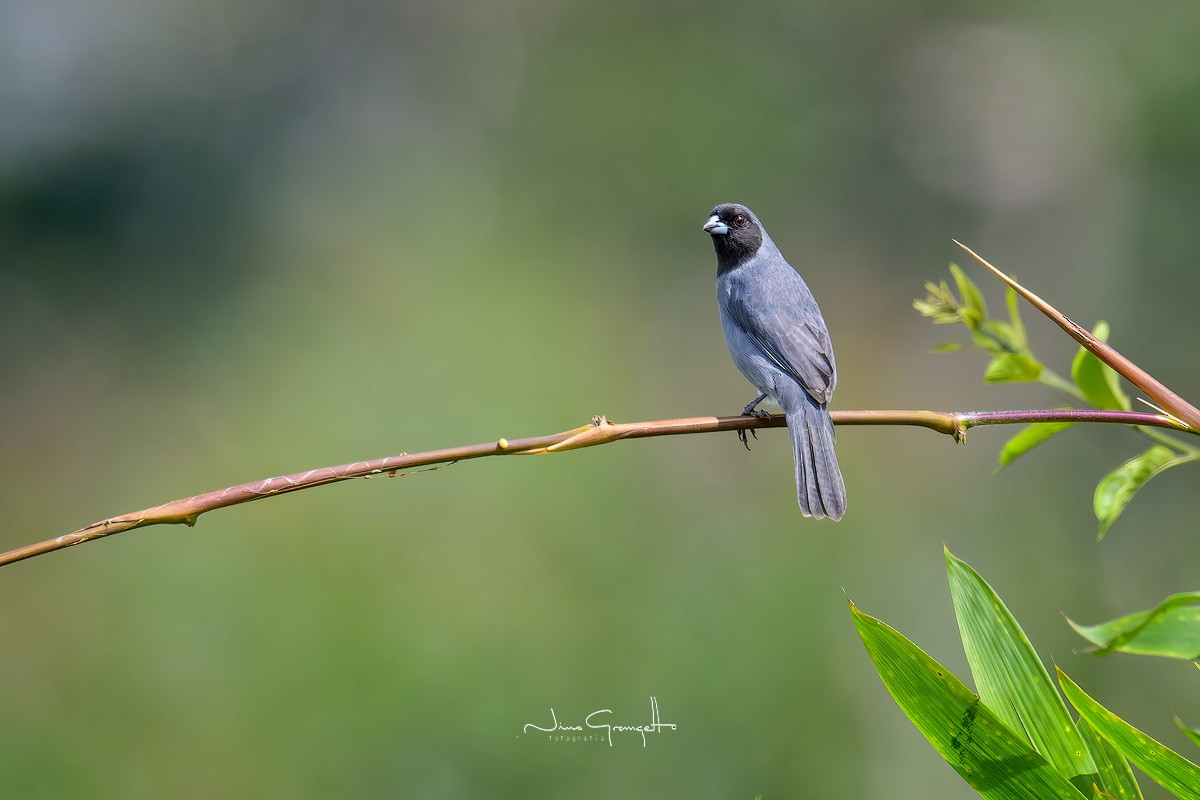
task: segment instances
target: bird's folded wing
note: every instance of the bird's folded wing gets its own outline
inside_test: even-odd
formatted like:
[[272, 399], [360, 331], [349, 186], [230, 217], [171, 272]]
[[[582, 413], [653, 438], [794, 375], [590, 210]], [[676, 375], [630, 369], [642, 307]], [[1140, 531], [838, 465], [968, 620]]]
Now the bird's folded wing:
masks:
[[733, 319], [768, 359], [793, 378], [819, 403], [828, 403], [836, 384], [836, 372], [829, 335], [815, 307], [811, 310], [803, 308], [803, 303], [785, 303], [778, 296], [768, 303], [747, 302], [745, 295], [735, 293], [730, 297], [728, 311]]

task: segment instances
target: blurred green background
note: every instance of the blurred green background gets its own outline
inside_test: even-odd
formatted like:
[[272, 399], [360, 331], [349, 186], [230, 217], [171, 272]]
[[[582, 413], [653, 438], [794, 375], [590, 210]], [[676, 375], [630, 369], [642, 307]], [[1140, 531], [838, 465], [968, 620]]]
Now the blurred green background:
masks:
[[[983, 356], [927, 354], [945, 336], [909, 308], [927, 278], [943, 278], [959, 237], [1084, 324], [1107, 318], [1115, 345], [1188, 398], [1200, 398], [1195, 356], [1200, 146], [1200, 7], [1177, 3], [643, 3], [181, 2], [177, 0], [0, 1], [0, 413], [0, 549], [48, 538], [100, 518], [243, 481], [362, 458], [566, 430], [601, 412], [619, 421], [737, 412], [753, 393], [726, 356], [713, 295], [714, 255], [699, 225], [718, 201], [749, 203], [822, 302], [841, 366], [836, 408], [1021, 408], [1062, 402], [1042, 386], [983, 386]], [[1091, 623], [1197, 585], [1195, 470], [1177, 469], [1150, 485], [1100, 545], [1090, 509], [1095, 480], [1142, 445], [1122, 429], [1076, 429], [997, 477], [994, 459], [1009, 430], [975, 430], [966, 449], [925, 430], [844, 428], [838, 439], [850, 510], [838, 526], [799, 517], [785, 436], [767, 431], [749, 455], [731, 434], [647, 440], [547, 458], [490, 459], [400, 479], [353, 482], [210, 514], [195, 528], [153, 528], [18, 564], [0, 573], [0, 768], [6, 797], [396, 797], [974, 797], [891, 703], [852, 629], [847, 596], [965, 675], [941, 559], [943, 542], [992, 581], [1039, 648], [1117, 713], [1182, 750], [1171, 714], [1200, 724], [1195, 672], [1187, 664], [1085, 656], [1060, 614]], [[650, 696], [677, 731], [607, 744], [552, 742], [521, 727], [612, 708], [614, 723], [648, 723]], [[1075, 348], [1058, 331], [1027, 314], [1036, 352], [1062, 372]], [[973, 271], [999, 308], [996, 283]]]

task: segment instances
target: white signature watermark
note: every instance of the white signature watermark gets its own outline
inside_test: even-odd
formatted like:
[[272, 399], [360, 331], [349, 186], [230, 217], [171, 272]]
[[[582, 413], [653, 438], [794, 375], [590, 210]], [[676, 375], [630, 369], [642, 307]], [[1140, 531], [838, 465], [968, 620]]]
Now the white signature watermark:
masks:
[[640, 735], [644, 748], [647, 744], [647, 734], [659, 733], [665, 730], [675, 731], [678, 725], [671, 723], [662, 723], [657, 701], [653, 695], [650, 699], [650, 720], [649, 724], [626, 725], [614, 724], [610, 722], [613, 712], [609, 709], [602, 709], [592, 712], [586, 716], [582, 725], [567, 725], [557, 720], [555, 709], [551, 707], [551, 724], [547, 727], [527, 722], [522, 731], [528, 735], [531, 729], [549, 734], [552, 741], [607, 741], [609, 746], [613, 747], [613, 733], [636, 733]]

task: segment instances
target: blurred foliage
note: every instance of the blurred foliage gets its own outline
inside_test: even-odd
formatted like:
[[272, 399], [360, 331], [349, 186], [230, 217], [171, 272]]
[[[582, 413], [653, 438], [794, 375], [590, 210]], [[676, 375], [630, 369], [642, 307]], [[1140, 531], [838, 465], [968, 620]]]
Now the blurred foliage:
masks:
[[1114, 651], [1192, 660], [1200, 657], [1200, 592], [1183, 592], [1168, 597], [1151, 610], [1130, 614], [1092, 626], [1083, 626], [1067, 619], [1075, 631], [1096, 646], [1095, 653], [1101, 656]]
[[[1016, 291], [1007, 289], [1008, 322], [990, 318], [982, 292], [956, 264], [949, 265], [958, 289], [959, 297], [945, 283], [926, 282], [927, 298], [912, 302], [915, 309], [936, 324], [962, 323], [971, 333], [973, 346], [992, 355], [983, 379], [989, 382], [1042, 382], [1095, 409], [1129, 411], [1132, 403], [1121, 387], [1120, 376], [1092, 352], [1081, 346], [1072, 361], [1071, 383], [1044, 367], [1031, 350], [1020, 315]], [[1155, 444], [1105, 475], [1096, 486], [1093, 505], [1099, 523], [1098, 538], [1102, 538], [1139, 490], [1154, 477], [1171, 468], [1200, 460], [1200, 449], [1160, 430], [1141, 426], [1129, 426]], [[999, 455], [1000, 469], [1074, 424], [1070, 421], [1029, 424], [1005, 443]], [[1105, 321], [1098, 321], [1092, 333], [1100, 341], [1107, 342], [1110, 328]], [[950, 342], [934, 348], [941, 353], [962, 349], [958, 342]]]
[[[736, 199], [753, 207], [821, 301], [841, 366], [837, 408], [978, 406], [976, 376], [923, 354], [935, 340], [904, 298], [964, 238], [1079, 309], [1103, 309], [1129, 355], [1155, 352], [1162, 379], [1186, 397], [1200, 394], [1189, 327], [1200, 287], [1193, 228], [1200, 196], [1199, 11], [1183, 4], [758, 3], [381, 3], [0, 0], [0, 414], [0, 490], [5, 548], [43, 539], [112, 514], [256, 478], [394, 452], [564, 430], [602, 412], [617, 420], [737, 412], [750, 390], [726, 356], [713, 296], [713, 256], [699, 226], [714, 203]], [[991, 447], [952, 448], [924, 431], [855, 428], [838, 437], [851, 508], [838, 526], [808, 524], [795, 512], [787, 437], [768, 436], [748, 455], [731, 435], [640, 442], [557, 459], [514, 459], [334, 487], [206, 516], [197, 528], [137, 532], [3, 570], [0, 765], [12, 797], [642, 796], [889, 797], [900, 784], [932, 798], [973, 796], [862, 680], [871, 673], [844, 619], [842, 586], [934, 646], [949, 640], [929, 549], [941, 541], [1029, 591], [1012, 602], [1047, 651], [1142, 728], [1164, 738], [1192, 684], [1143, 660], [1071, 660], [1077, 640], [1046, 608], [1104, 620], [1195, 582], [1194, 499], [1180, 469], [1153, 482], [1121, 520], [1141, 533], [1093, 544], [1086, 532], [1095, 477], [1079, 464], [1115, 464], [1129, 456], [1126, 430], [1058, 438], [1029, 463], [990, 479]], [[638, 747], [553, 743], [521, 734], [524, 723], [604, 709], [644, 723], [650, 695], [678, 730]], [[1004, 406], [1045, 405], [1043, 385], [1001, 383], [988, 390]], [[1046, 363], [1066, 363], [1073, 353], [1028, 320]]]
[[853, 620], [879, 674], [898, 705], [950, 765], [983, 797], [992, 800], [1042, 797], [1139, 798], [1143, 795], [1129, 766], [1130, 761], [1178, 798], [1200, 798], [1200, 768], [1092, 701], [1061, 669], [1057, 669], [1059, 686], [1082, 717], [1074, 721], [1027, 636], [994, 590], [975, 570], [946, 551], [950, 587], [967, 661], [976, 683], [977, 695], [900, 633], [852, 607]]

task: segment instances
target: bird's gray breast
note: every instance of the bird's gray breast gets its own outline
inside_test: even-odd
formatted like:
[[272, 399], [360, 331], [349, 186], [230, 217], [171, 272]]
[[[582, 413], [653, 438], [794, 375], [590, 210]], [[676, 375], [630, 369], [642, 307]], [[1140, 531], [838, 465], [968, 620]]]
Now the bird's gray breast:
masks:
[[777, 383], [784, 374], [750, 337], [730, 312], [731, 305], [754, 300], [746, 295], [750, 288], [746, 284], [744, 275], [732, 271], [719, 276], [717, 282], [718, 303], [725, 340], [733, 361], [749, 382], [778, 403]]

